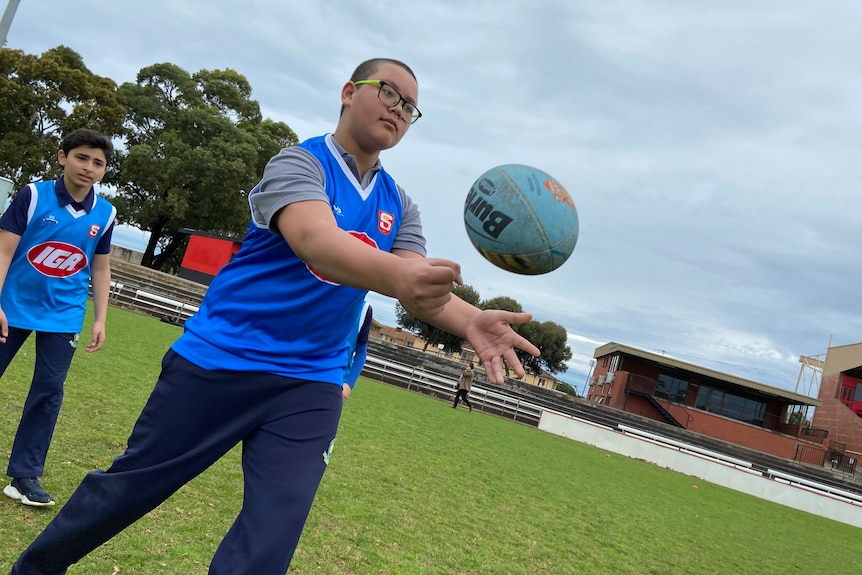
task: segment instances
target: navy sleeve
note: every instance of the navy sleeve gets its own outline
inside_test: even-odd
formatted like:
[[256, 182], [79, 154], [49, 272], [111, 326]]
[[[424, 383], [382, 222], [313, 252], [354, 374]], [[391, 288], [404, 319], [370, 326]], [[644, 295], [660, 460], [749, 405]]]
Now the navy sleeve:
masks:
[[113, 222], [106, 231], [102, 235], [96, 247], [95, 254], [110, 254], [111, 248], [112, 234], [114, 227]]
[[30, 208], [31, 192], [29, 185], [20, 190], [0, 219], [0, 228], [21, 236], [27, 227], [29, 206]]
[[373, 308], [369, 305], [367, 309], [363, 323], [359, 331], [357, 338], [357, 344], [367, 344], [369, 340], [370, 330], [372, 322], [373, 316]]

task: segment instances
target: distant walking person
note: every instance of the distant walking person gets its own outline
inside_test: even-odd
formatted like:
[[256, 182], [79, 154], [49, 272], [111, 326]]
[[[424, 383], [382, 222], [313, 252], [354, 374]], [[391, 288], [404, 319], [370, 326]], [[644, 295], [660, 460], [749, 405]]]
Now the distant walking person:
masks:
[[456, 408], [461, 400], [467, 405], [470, 412], [472, 412], [472, 405], [468, 398], [468, 394], [472, 387], [473, 375], [473, 370], [474, 364], [471, 362], [463, 371], [458, 383], [458, 387], [452, 408]]

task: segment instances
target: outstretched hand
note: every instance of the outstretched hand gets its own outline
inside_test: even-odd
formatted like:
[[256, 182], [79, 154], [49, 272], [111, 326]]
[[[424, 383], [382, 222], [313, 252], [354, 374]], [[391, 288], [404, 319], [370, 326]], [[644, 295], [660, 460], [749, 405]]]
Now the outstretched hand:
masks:
[[504, 360], [514, 371], [518, 377], [522, 377], [526, 374], [515, 352], [515, 347], [535, 356], [539, 356], [540, 352], [538, 348], [523, 337], [519, 335], [511, 328], [511, 324], [522, 324], [532, 320], [532, 315], [528, 313], [518, 313], [500, 310], [484, 310], [471, 319], [467, 326], [466, 333], [467, 337], [483, 364], [489, 382], [499, 385], [504, 382], [505, 373]]

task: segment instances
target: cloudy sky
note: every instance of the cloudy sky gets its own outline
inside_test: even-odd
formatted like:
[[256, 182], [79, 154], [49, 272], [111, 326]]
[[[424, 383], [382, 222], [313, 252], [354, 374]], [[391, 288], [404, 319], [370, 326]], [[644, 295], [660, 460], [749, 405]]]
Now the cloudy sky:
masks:
[[[248, 78], [265, 116], [288, 123], [302, 139], [333, 130], [337, 119], [340, 88], [360, 60], [379, 55], [403, 59], [418, 73], [422, 117], [397, 148], [383, 153], [383, 164], [421, 206], [430, 255], [460, 262], [467, 282], [485, 298], [503, 295], [515, 298], [540, 321], [555, 321], [566, 328], [574, 358], [564, 379], [582, 388], [595, 348], [612, 340], [790, 390], [797, 389], [800, 355], [823, 355], [829, 347], [862, 342], [862, 254], [856, 229], [862, 219], [862, 63], [862, 2], [855, 0], [728, 0], [709, 2], [674, 0], [330, 0], [149, 0], [22, 0], [9, 35], [7, 46], [36, 54], [63, 43], [79, 52], [92, 72], [119, 82], [133, 81], [139, 68], [167, 61], [189, 70], [233, 68]], [[572, 257], [562, 268], [543, 276], [518, 276], [497, 269], [476, 254], [463, 228], [463, 201], [473, 181], [487, 169], [506, 162], [533, 165], [557, 178], [573, 196], [580, 216], [580, 239]], [[374, 298], [375, 315], [384, 323], [395, 325], [394, 300]], [[810, 388], [810, 373], [799, 386], [800, 393]]]

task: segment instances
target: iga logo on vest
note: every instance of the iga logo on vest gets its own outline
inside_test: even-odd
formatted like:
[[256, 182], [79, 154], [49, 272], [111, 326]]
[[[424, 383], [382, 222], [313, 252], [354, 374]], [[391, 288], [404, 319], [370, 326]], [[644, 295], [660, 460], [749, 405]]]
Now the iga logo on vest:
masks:
[[53, 241], [48, 241], [35, 246], [27, 252], [27, 258], [30, 264], [39, 272], [49, 277], [68, 277], [75, 274], [87, 266], [87, 257], [85, 253], [75, 246], [63, 242]]

